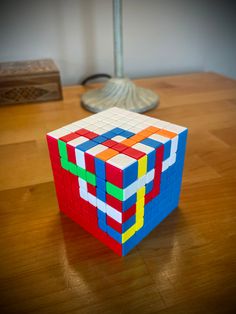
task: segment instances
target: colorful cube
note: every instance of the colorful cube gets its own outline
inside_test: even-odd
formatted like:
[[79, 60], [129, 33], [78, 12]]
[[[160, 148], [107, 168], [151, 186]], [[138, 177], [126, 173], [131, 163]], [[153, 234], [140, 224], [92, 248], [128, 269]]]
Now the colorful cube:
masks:
[[178, 204], [180, 193], [187, 135], [187, 128], [139, 114], [120, 109], [115, 107], [63, 127], [47, 134], [47, 139], [57, 195], [60, 210], [85, 229], [120, 255], [125, 255], [158, 225]]

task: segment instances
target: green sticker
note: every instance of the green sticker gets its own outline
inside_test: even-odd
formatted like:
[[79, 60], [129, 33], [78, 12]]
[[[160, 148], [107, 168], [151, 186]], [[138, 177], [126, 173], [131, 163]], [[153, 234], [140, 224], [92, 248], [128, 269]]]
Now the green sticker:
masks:
[[106, 182], [106, 189], [107, 193], [113, 196], [118, 199], [118, 200], [123, 201], [124, 197], [124, 190], [114, 185], [109, 182]]

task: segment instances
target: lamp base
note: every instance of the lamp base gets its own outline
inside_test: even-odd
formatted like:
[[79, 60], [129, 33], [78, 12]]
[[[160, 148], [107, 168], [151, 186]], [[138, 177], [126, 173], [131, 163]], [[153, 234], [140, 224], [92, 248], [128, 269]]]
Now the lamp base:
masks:
[[99, 112], [112, 107], [117, 107], [132, 111], [141, 113], [151, 109], [157, 106], [159, 102], [159, 96], [150, 90], [138, 87], [128, 78], [112, 78], [107, 82], [103, 88], [91, 90], [82, 95], [81, 102], [83, 106], [88, 110], [92, 112]]

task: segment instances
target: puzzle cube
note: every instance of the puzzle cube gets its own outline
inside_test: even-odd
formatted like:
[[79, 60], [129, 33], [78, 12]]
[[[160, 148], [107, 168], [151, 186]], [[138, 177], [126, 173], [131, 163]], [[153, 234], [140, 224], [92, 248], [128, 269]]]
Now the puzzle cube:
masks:
[[115, 107], [63, 127], [47, 134], [47, 139], [57, 196], [60, 210], [113, 250], [120, 255], [125, 255], [156, 227], [178, 204], [180, 193], [187, 135], [187, 128], [150, 117], [121, 109]]

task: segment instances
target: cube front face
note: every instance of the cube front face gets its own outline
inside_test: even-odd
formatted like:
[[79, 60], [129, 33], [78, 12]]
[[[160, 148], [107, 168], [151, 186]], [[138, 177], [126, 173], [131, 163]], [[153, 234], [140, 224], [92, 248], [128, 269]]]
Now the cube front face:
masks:
[[54, 131], [47, 134], [47, 138], [59, 206], [64, 213], [120, 255], [125, 255], [137, 244], [178, 205], [181, 185], [187, 134], [187, 129], [173, 124], [139, 114], [116, 108], [112, 108]]

